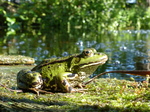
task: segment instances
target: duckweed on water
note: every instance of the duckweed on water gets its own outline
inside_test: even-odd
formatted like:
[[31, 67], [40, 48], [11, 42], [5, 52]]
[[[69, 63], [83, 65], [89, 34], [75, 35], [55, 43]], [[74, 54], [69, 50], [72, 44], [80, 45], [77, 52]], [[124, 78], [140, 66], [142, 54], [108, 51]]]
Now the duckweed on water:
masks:
[[[58, 112], [56, 111], [67, 112], [65, 111], [72, 112], [86, 112], [90, 111], [117, 112], [146, 112], [150, 111], [150, 88], [149, 88], [145, 86], [138, 87], [137, 85], [138, 83], [133, 81], [121, 80], [105, 78], [100, 78], [102, 79], [97, 79], [91, 83], [86, 86], [87, 90], [83, 93], [56, 93], [52, 95], [53, 94], [41, 94], [37, 99], [36, 94], [32, 93], [19, 93], [11, 92], [7, 90], [2, 87], [0, 87], [0, 110], [3, 111], [52, 111]], [[16, 70], [17, 66], [11, 67], [7, 66], [8, 69], [3, 69], [2, 72], [5, 73], [5, 77], [4, 74], [0, 73], [1, 81], [2, 84], [6, 84], [9, 88], [16, 88], [16, 74], [19, 69], [26, 68], [30, 68], [30, 66], [28, 67], [22, 66], [18, 66], [18, 70]], [[6, 71], [11, 68], [11, 71]], [[8, 85], [6, 82], [9, 80], [9, 81]]]

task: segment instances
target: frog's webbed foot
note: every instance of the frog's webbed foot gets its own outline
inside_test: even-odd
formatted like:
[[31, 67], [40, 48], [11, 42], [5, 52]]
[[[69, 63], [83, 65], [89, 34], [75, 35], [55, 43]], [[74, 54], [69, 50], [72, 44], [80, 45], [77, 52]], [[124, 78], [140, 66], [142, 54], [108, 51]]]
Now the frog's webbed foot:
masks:
[[81, 84], [83, 83], [79, 83], [73, 87], [77, 87], [82, 89], [87, 85]]
[[28, 89], [36, 93], [37, 95], [38, 98], [40, 94], [40, 93], [47, 94], [54, 94], [54, 93], [43, 90], [34, 88], [30, 88]]
[[28, 88], [28, 90], [30, 90], [36, 93], [38, 98], [39, 95], [39, 91], [35, 88]]

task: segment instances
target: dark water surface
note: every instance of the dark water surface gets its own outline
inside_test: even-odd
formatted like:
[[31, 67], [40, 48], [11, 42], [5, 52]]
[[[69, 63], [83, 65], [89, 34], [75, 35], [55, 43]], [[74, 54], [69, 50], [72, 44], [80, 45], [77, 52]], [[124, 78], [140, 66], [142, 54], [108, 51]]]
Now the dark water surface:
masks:
[[[29, 32], [14, 33], [6, 32], [0, 32], [0, 54], [18, 54], [28, 56], [35, 58], [36, 62], [42, 61], [44, 58], [59, 57], [66, 56], [70, 54], [79, 53], [85, 48], [91, 47], [95, 48], [98, 52], [103, 52], [107, 54], [109, 58], [108, 62], [101, 68], [100, 66], [99, 69], [94, 74], [98, 74], [103, 71], [118, 70], [148, 70], [150, 69], [149, 65], [150, 61], [150, 30], [144, 30], [134, 31], [130, 30], [120, 31], [107, 32], [103, 33], [99, 32], [91, 32], [93, 31], [86, 32], [79, 30], [74, 31], [67, 33], [68, 32], [57, 31], [41, 32], [37, 30], [33, 30]], [[116, 73], [118, 74], [108, 74], [101, 77], [109, 77], [113, 78], [115, 77], [121, 79], [130, 79], [128, 78], [133, 77], [137, 80], [142, 80], [142, 77], [138, 76], [133, 76], [126, 74], [120, 74]]]

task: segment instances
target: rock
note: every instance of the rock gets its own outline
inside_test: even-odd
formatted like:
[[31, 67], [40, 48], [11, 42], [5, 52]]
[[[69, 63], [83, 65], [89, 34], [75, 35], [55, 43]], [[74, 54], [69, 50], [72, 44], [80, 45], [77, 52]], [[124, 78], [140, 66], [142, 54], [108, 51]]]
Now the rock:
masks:
[[0, 65], [12, 65], [25, 64], [30, 65], [35, 63], [35, 62], [34, 58], [29, 57], [20, 55], [0, 55]]

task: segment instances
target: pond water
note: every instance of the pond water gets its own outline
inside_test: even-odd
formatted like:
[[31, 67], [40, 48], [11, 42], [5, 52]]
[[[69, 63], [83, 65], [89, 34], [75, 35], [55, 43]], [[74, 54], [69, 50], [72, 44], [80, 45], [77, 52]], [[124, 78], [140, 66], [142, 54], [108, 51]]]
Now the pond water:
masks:
[[[56, 57], [60, 57], [65, 56], [76, 53], [81, 53], [84, 48], [88, 48], [90, 47], [94, 48], [99, 52], [103, 52], [107, 54], [109, 58], [107, 62], [103, 67], [99, 67], [97, 71], [93, 75], [98, 74], [101, 72], [113, 70], [148, 70], [150, 69], [149, 65], [150, 61], [150, 30], [142, 30], [136, 31], [132, 30], [118, 31], [104, 32], [106, 33], [90, 31], [86, 32], [81, 30], [77, 30], [69, 32], [58, 31], [54, 30], [52, 31], [42, 32], [38, 30], [32, 30], [27, 32], [13, 33], [5, 31], [1, 31], [0, 34], [1, 34], [0, 39], [0, 54], [16, 54], [28, 56], [33, 57], [36, 61], [36, 63], [46, 58]], [[108, 77], [122, 79], [128, 79], [133, 76], [136, 80], [143, 80], [143, 78], [139, 76], [134, 76], [126, 74], [118, 74], [112, 73], [114, 74], [108, 74], [100, 77]]]

